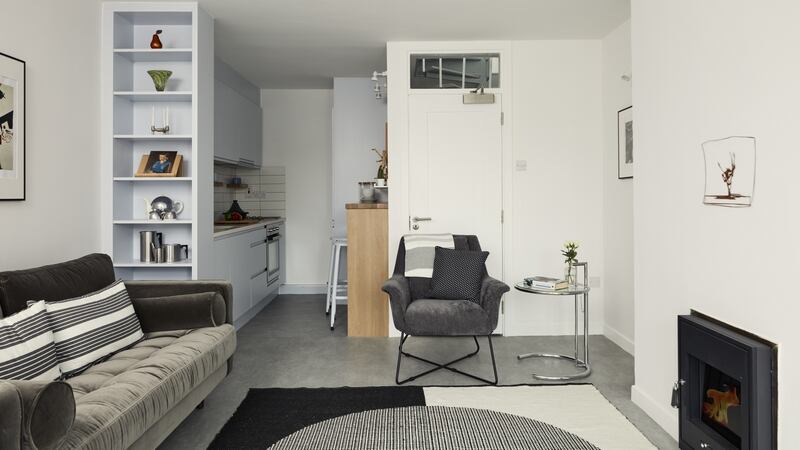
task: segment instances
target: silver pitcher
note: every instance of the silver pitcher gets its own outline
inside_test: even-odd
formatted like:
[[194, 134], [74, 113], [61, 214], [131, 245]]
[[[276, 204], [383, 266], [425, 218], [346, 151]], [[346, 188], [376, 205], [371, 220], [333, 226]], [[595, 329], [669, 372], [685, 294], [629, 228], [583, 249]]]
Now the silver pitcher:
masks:
[[188, 245], [180, 244], [166, 244], [161, 247], [165, 249], [165, 262], [169, 263], [173, 263], [181, 261], [188, 258]]
[[157, 261], [152, 248], [161, 247], [163, 243], [163, 235], [161, 232], [153, 231], [140, 231], [140, 262], [152, 263]]

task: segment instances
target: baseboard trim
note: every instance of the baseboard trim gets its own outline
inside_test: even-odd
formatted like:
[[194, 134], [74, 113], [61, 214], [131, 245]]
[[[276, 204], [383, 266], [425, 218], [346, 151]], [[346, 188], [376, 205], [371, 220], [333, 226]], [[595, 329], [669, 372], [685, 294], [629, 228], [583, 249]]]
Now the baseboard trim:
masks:
[[285, 284], [280, 286], [279, 291], [280, 294], [297, 295], [322, 294], [326, 293], [326, 284]]
[[603, 333], [606, 337], [624, 350], [631, 355], [635, 355], [635, 345], [634, 341], [614, 328], [606, 324], [605, 323]]
[[645, 412], [649, 416], [663, 429], [677, 441], [678, 439], [678, 414], [677, 410], [663, 406], [635, 385], [631, 386], [631, 400]]

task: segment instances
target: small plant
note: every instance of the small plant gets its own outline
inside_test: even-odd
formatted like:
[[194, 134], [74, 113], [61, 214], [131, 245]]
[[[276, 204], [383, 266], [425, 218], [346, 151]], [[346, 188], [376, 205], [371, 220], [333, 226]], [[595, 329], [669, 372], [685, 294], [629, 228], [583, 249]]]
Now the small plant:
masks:
[[379, 163], [378, 168], [376, 179], [381, 179], [385, 180], [388, 179], [388, 154], [387, 150], [379, 151], [373, 147], [372, 151], [376, 153], [381, 159], [375, 161]]
[[564, 243], [564, 247], [561, 253], [566, 258], [564, 262], [570, 266], [577, 261], [577, 249], [579, 248], [579, 244], [574, 241], [567, 241]]

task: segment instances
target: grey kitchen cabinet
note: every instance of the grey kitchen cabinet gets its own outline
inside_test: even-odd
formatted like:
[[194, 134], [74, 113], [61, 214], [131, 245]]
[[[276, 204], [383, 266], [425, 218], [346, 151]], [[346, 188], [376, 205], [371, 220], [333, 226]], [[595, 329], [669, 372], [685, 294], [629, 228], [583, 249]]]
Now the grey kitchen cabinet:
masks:
[[262, 111], [260, 105], [253, 102], [223, 82], [215, 80], [215, 93], [214, 156], [217, 161], [244, 166], [255, 167], [260, 167], [263, 161], [262, 150]]

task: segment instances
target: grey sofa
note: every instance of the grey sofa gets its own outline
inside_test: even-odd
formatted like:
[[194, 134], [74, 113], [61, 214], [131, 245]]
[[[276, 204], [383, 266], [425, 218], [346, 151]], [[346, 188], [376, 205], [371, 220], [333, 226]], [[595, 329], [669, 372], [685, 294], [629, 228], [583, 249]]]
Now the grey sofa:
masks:
[[[0, 380], [0, 448], [4, 449], [154, 449], [179, 425], [230, 372], [236, 344], [231, 312], [232, 293], [230, 283], [207, 281], [125, 281], [128, 291], [145, 335], [143, 340], [97, 364], [77, 376], [58, 382], [41, 382]], [[93, 254], [73, 261], [29, 270], [0, 273], [0, 315], [6, 316], [24, 308], [26, 300], [43, 299], [52, 301], [80, 296], [102, 288], [116, 281], [112, 263], [107, 255]]]
[[[394, 325], [401, 332], [396, 371], [396, 384], [402, 384], [441, 369], [445, 369], [488, 384], [497, 384], [498, 378], [491, 335], [497, 326], [502, 295], [510, 290], [509, 285], [490, 277], [484, 269], [481, 291], [480, 302], [476, 303], [468, 300], [448, 300], [427, 298], [431, 288], [431, 278], [405, 277], [405, 241], [401, 239], [397, 255], [393, 276], [385, 282], [381, 289], [389, 295]], [[472, 336], [475, 343], [475, 351], [445, 363], [440, 363], [406, 352], [403, 347], [409, 336]], [[490, 380], [467, 373], [453, 367], [451, 365], [476, 355], [481, 351], [477, 336], [487, 336], [495, 379]], [[401, 380], [400, 375], [401, 360], [403, 356], [409, 357], [436, 366], [431, 369]], [[478, 238], [473, 235], [454, 235], [455, 250], [476, 251], [482, 250]]]

